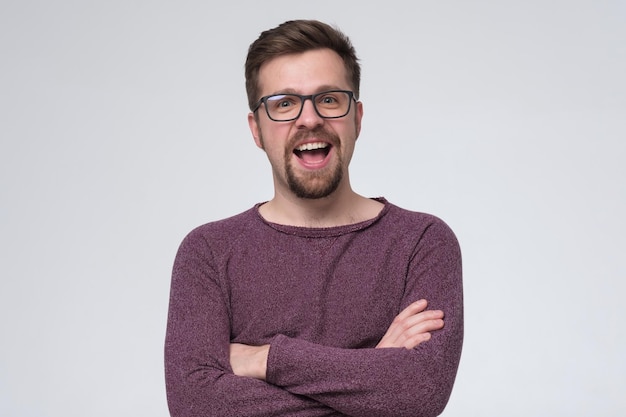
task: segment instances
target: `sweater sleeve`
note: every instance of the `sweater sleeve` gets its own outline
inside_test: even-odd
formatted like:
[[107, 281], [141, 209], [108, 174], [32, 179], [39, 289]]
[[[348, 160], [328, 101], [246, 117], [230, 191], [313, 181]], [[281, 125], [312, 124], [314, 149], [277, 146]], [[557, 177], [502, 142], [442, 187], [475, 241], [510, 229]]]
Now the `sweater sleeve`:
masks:
[[410, 350], [402, 348], [364, 349], [346, 349], [329, 347], [280, 335], [275, 337], [271, 346], [268, 361], [267, 381], [297, 395], [308, 397], [350, 416], [414, 416], [436, 416], [442, 412], [450, 396], [460, 359], [463, 336], [463, 309], [461, 255], [457, 240], [451, 230], [442, 222], [436, 222], [426, 229], [416, 245], [407, 272], [405, 291], [400, 310], [422, 297], [429, 301], [429, 309], [442, 309], [445, 315], [445, 328], [433, 333], [431, 339]]
[[230, 366], [230, 326], [228, 305], [224, 291], [217, 282], [216, 273], [207, 257], [210, 251], [202, 236], [192, 233], [183, 242], [177, 254], [173, 270], [165, 345], [165, 373], [168, 404], [172, 417], [249, 416], [276, 416], [283, 415], [307, 417], [322, 416], [342, 416], [338, 412], [312, 398], [296, 394], [266, 382], [234, 375]]

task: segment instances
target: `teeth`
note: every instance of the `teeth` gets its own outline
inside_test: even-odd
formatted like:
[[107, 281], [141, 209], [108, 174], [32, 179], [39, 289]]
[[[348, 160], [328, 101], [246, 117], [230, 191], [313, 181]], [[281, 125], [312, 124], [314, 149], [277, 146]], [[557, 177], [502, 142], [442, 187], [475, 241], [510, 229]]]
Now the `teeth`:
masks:
[[322, 142], [317, 142], [315, 143], [309, 143], [301, 145], [296, 148], [297, 151], [307, 151], [326, 148], [329, 144]]

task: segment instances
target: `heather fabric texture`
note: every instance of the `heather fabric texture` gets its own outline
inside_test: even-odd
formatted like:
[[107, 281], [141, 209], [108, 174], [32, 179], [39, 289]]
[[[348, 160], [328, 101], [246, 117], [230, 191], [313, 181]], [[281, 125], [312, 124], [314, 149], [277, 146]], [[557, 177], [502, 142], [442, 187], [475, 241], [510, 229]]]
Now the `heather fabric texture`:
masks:
[[[185, 237], [174, 262], [165, 350], [166, 388], [171, 415], [175, 417], [241, 416], [394, 416], [435, 416], [442, 412], [450, 396], [460, 359], [463, 336], [463, 305], [460, 249], [454, 234], [444, 222], [431, 215], [407, 211], [381, 199], [385, 206], [377, 218], [356, 224], [329, 228], [304, 228], [267, 223], [258, 212], [258, 206], [233, 217], [201, 226]], [[374, 348], [398, 313], [412, 302], [424, 298], [428, 300], [430, 309], [443, 309], [446, 327], [433, 333], [432, 339], [410, 350], [402, 348]], [[266, 381], [234, 376], [229, 363], [229, 342], [255, 345], [270, 344]]]

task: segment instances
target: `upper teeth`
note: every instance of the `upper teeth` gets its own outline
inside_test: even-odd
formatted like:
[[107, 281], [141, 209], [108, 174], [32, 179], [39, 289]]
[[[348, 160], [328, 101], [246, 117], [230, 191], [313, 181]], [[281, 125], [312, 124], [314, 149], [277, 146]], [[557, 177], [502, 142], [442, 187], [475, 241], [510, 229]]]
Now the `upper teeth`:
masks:
[[315, 143], [309, 143], [303, 144], [297, 147], [296, 150], [299, 151], [308, 151], [318, 149], [326, 148], [329, 144], [322, 142], [317, 142]]

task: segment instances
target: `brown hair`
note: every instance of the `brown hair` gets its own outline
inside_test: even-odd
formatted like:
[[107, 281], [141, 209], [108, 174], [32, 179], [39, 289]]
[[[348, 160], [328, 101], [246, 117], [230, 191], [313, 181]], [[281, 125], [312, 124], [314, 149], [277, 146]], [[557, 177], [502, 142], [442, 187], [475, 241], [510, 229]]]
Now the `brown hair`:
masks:
[[347, 36], [338, 29], [316, 20], [294, 20], [287, 21], [272, 29], [262, 32], [258, 39], [250, 45], [245, 65], [246, 88], [250, 110], [254, 107], [259, 99], [259, 71], [264, 63], [279, 56], [294, 53], [300, 53], [316, 49], [328, 48], [337, 53], [342, 59], [354, 90], [355, 98], [359, 98], [360, 78], [360, 68], [354, 47]]

